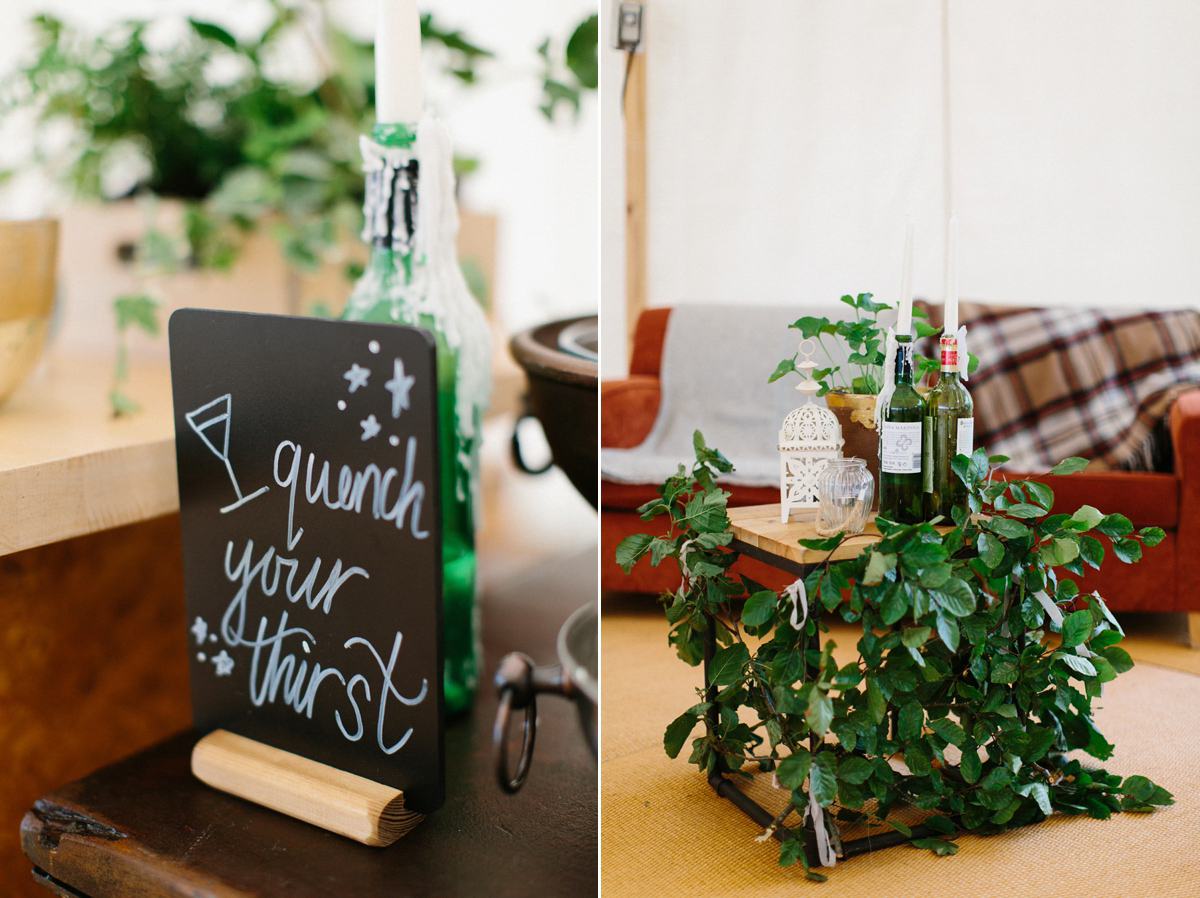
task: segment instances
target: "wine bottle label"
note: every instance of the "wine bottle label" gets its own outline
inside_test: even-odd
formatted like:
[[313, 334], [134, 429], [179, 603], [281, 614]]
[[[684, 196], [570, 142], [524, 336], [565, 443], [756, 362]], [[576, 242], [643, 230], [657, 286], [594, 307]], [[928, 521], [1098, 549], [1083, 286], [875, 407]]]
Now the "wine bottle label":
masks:
[[922, 466], [924, 474], [923, 492], [932, 493], [933, 489], [933, 438], [935, 418], [926, 416], [923, 432]]
[[880, 457], [882, 472], [901, 474], [921, 473], [922, 468], [922, 458], [924, 451], [922, 435], [923, 430], [921, 422], [893, 422], [883, 421], [882, 426]]
[[957, 339], [953, 337], [942, 337], [940, 341], [941, 367], [941, 371], [949, 373], [958, 371], [958, 352]]
[[956, 454], [971, 455], [973, 451], [974, 418], [960, 418], [957, 420], [956, 443]]

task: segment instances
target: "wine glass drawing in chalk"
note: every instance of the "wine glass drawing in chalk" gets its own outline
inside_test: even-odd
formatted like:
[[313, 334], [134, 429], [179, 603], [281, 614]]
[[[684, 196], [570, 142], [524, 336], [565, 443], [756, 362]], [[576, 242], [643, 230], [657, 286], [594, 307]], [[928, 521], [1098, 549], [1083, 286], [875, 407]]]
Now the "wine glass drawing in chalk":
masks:
[[[250, 495], [243, 496], [229, 459], [229, 444], [231, 420], [231, 394], [226, 394], [184, 415], [189, 425], [211, 451], [224, 463], [238, 499], [233, 503], [219, 509], [222, 514], [232, 511], [267, 491], [269, 487], [265, 485]], [[211, 440], [208, 430], [215, 427], [220, 427], [221, 439]]]

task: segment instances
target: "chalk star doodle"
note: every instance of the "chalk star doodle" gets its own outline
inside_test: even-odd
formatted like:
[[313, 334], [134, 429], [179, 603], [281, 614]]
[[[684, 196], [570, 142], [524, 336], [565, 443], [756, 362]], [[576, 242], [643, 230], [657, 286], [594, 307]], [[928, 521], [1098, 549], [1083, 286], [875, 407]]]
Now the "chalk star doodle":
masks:
[[202, 644], [207, 636], [208, 632], [208, 627], [206, 621], [202, 618], [197, 616], [190, 630], [195, 636], [198, 644]]
[[[236, 501], [220, 509], [221, 514], [227, 513], [254, 499], [268, 490], [269, 486], [264, 486], [247, 496], [243, 496], [232, 467], [229, 457], [229, 450], [232, 408], [232, 394], [226, 394], [184, 415], [188, 424], [201, 440], [224, 464], [237, 497]], [[217, 428], [217, 437], [214, 442], [208, 431], [212, 428]]]
[[399, 417], [402, 409], [410, 409], [410, 392], [416, 380], [414, 376], [405, 374], [403, 362], [397, 357], [394, 361], [394, 371], [392, 379], [386, 382], [385, 386], [392, 394], [392, 415], [394, 419]]
[[370, 370], [361, 366], [353, 362], [351, 369], [342, 376], [349, 381], [349, 392], [354, 393], [358, 388], [367, 386], [367, 381], [370, 375]]
[[363, 429], [363, 435], [361, 439], [365, 441], [378, 435], [381, 430], [381, 425], [372, 413], [368, 418], [360, 422]]
[[223, 648], [220, 654], [212, 658], [217, 676], [226, 676], [231, 675], [234, 665], [234, 661]]

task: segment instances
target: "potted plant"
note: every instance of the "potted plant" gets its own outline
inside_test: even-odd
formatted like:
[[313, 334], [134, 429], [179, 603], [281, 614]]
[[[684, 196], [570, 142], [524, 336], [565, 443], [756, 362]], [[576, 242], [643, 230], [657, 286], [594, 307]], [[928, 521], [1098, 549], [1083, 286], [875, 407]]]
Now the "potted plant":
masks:
[[[711, 775], [771, 773], [791, 796], [763, 835], [781, 835], [780, 865], [801, 861], [813, 879], [816, 865], [829, 866], [843, 823], [867, 826], [873, 834], [896, 832], [939, 854], [954, 854], [957, 833], [991, 833], [1040, 821], [1054, 813], [1097, 817], [1172, 804], [1171, 793], [1140, 775], [1121, 776], [1065, 758], [1068, 751], [1082, 751], [1103, 762], [1114, 748], [1095, 727], [1091, 705], [1106, 683], [1133, 666], [1119, 624], [1098, 594], [1081, 595], [1073, 577], [1101, 564], [1109, 549], [1121, 562], [1134, 562], [1164, 537], [1157, 527], [1136, 532], [1127, 518], [1085, 506], [1071, 515], [1050, 513], [1054, 491], [1038, 481], [991, 481], [991, 466], [1006, 460], [979, 451], [955, 460], [955, 472], [968, 488], [968, 508], [947, 527], [876, 520], [883, 538], [848, 560], [821, 564], [780, 595], [744, 577], [732, 577], [727, 496], [713, 478], [733, 467], [696, 432], [696, 462], [661, 484], [658, 498], [641, 507], [643, 519], [667, 518], [664, 535], [634, 534], [619, 545], [616, 559], [627, 571], [647, 557], [654, 565], [670, 557], [684, 573], [680, 589], [662, 597], [676, 653], [691, 666], [704, 660], [705, 633], [714, 627], [716, 644], [707, 667], [710, 682], [697, 703], [665, 727], [664, 749], [675, 758], [691, 740], [690, 762]], [[861, 628], [856, 662], [835, 663], [821, 611]], [[918, 832], [893, 813], [904, 804], [927, 813]], [[787, 818], [809, 808], [813, 838], [807, 847], [796, 834], [802, 825]], [[802, 541], [810, 549], [832, 552], [844, 537]], [[1072, 458], [1052, 471], [1063, 476], [1083, 469], [1085, 461]]]
[[[93, 215], [78, 229], [120, 234], [116, 248], [123, 264], [109, 279], [121, 287], [114, 299], [119, 331], [117, 377], [111, 396], [114, 414], [134, 407], [120, 387], [128, 333], [158, 331], [157, 308], [189, 272], [229, 272], [241, 258], [285, 264], [277, 279], [261, 277], [226, 296], [243, 303], [265, 293], [281, 293], [271, 308], [257, 302], [252, 310], [299, 313], [328, 311], [327, 295], [343, 295], [362, 267], [353, 250], [360, 240], [363, 184], [357, 138], [371, 129], [374, 95], [372, 46], [335, 27], [321, 0], [292, 4], [277, 0], [251, 0], [264, 9], [265, 28], [255, 37], [236, 36], [218, 24], [189, 18], [166, 41], [151, 20], [124, 21], [95, 36], [83, 34], [48, 14], [34, 18], [36, 54], [0, 85], [0, 115], [31, 108], [39, 134], [67, 136], [67, 141], [38, 143], [27, 167], [44, 169], [77, 200], [129, 206], [116, 222]], [[567, 42], [547, 41], [538, 51], [542, 58], [540, 110], [552, 120], [561, 106], [578, 109], [581, 92], [596, 87], [595, 16], [585, 19]], [[421, 23], [423, 41], [435, 46], [443, 74], [461, 84], [479, 84], [480, 63], [494, 54], [425, 13]], [[332, 266], [337, 272], [324, 280], [327, 296], [301, 297], [305, 280]], [[193, 289], [192, 302], [211, 294], [215, 285], [209, 277]], [[479, 264], [467, 264], [468, 282], [483, 294]], [[474, 169], [477, 160], [458, 159], [455, 166], [460, 176]], [[260, 246], [255, 234], [265, 234], [277, 249]], [[103, 263], [115, 268], [111, 246]], [[97, 321], [80, 326], [95, 332]]]
[[[844, 440], [843, 455], [864, 458], [871, 475], [878, 481], [878, 436], [875, 429], [875, 401], [884, 384], [886, 326], [879, 321], [881, 313], [892, 310], [893, 306], [874, 300], [872, 293], [861, 293], [856, 296], [844, 295], [839, 300], [853, 309], [854, 317], [834, 322], [827, 317], [803, 316], [788, 326], [801, 332], [802, 339], [811, 339], [819, 346], [831, 363], [828, 367], [815, 369], [810, 376], [820, 385], [816, 396], [823, 396], [840, 423]], [[913, 325], [918, 339], [934, 335], [940, 332], [923, 320], [928, 317], [921, 308], [913, 307]], [[937, 359], [915, 354], [916, 378], [920, 380], [938, 370]], [[793, 358], [781, 360], [768, 380], [772, 383], [791, 373], [800, 373], [797, 367], [798, 352]], [[971, 355], [969, 371], [973, 371], [979, 360]]]

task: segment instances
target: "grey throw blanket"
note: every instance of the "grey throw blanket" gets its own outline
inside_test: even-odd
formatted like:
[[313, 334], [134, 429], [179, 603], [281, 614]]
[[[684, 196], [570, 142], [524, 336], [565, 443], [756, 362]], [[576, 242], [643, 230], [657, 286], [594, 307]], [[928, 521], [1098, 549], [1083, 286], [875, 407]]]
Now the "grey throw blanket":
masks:
[[[778, 432], [787, 414], [807, 399], [795, 389], [799, 379], [794, 373], [770, 385], [767, 381], [780, 360], [795, 354], [801, 339], [800, 332], [787, 326], [803, 315], [842, 314], [831, 307], [821, 308], [686, 305], [674, 308], [668, 321], [660, 370], [662, 397], [657, 419], [644, 442], [633, 449], [601, 449], [602, 477], [613, 481], [658, 484], [675, 473], [680, 463], [690, 466], [694, 459], [693, 432], [700, 429], [708, 446], [719, 449], [735, 466], [735, 472], [720, 479], [724, 484], [754, 486], [779, 486]], [[818, 350], [811, 358], [822, 368], [828, 364], [826, 356]]]

